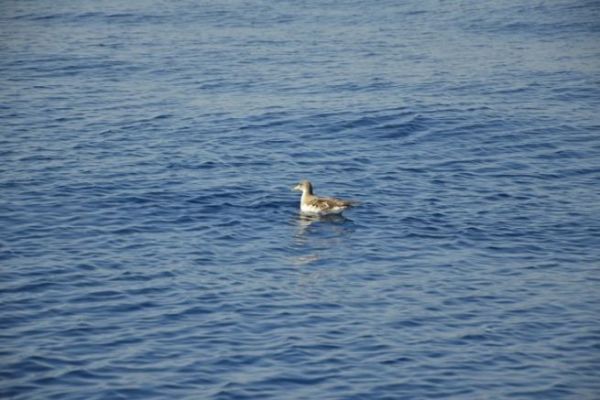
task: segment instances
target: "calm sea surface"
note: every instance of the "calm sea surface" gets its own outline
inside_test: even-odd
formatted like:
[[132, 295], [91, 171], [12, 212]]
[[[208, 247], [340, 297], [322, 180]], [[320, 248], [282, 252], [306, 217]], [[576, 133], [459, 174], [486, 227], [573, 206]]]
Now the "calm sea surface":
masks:
[[[7, 399], [596, 399], [600, 397], [600, 5], [598, 1], [249, 1], [5, 1], [0, 2], [0, 398]], [[360, 200], [362, 205], [335, 219], [305, 220], [298, 215], [299, 195], [289, 189], [302, 178], [313, 181], [317, 194]]]

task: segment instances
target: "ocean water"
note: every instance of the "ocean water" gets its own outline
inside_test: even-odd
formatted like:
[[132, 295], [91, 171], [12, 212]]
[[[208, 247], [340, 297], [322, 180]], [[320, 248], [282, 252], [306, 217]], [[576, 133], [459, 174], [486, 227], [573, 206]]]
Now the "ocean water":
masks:
[[[0, 398], [15, 399], [598, 399], [600, 394], [600, 5], [599, 1], [312, 1], [6, 1], [0, 2]], [[311, 179], [317, 194], [360, 200], [361, 205], [338, 218], [308, 219], [298, 216], [299, 194], [289, 189], [301, 179]]]

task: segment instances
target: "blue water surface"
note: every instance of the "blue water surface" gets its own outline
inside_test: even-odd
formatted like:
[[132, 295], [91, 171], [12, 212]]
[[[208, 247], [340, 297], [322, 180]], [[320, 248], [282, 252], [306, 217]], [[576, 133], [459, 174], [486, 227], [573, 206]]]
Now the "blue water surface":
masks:
[[[0, 398], [16, 399], [600, 399], [600, 4], [594, 0], [525, 1], [355, 0], [241, 1], [7, 1], [0, 2]], [[289, 190], [299, 179], [311, 179], [317, 194], [360, 200], [361, 205], [338, 218], [306, 219], [298, 215], [299, 195]]]

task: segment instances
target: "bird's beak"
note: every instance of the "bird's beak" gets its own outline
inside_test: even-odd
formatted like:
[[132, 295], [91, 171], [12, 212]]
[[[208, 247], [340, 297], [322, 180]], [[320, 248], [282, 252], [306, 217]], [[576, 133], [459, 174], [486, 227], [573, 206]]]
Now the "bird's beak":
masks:
[[299, 187], [299, 185], [296, 185], [290, 189], [293, 191], [297, 191], [300, 190]]

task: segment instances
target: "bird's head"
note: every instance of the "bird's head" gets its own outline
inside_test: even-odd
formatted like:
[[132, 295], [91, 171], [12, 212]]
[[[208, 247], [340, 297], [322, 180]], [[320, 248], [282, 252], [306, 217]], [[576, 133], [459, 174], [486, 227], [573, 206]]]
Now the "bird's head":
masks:
[[303, 180], [291, 189], [295, 191], [300, 191], [304, 193], [313, 194], [313, 190], [312, 185], [308, 180]]

